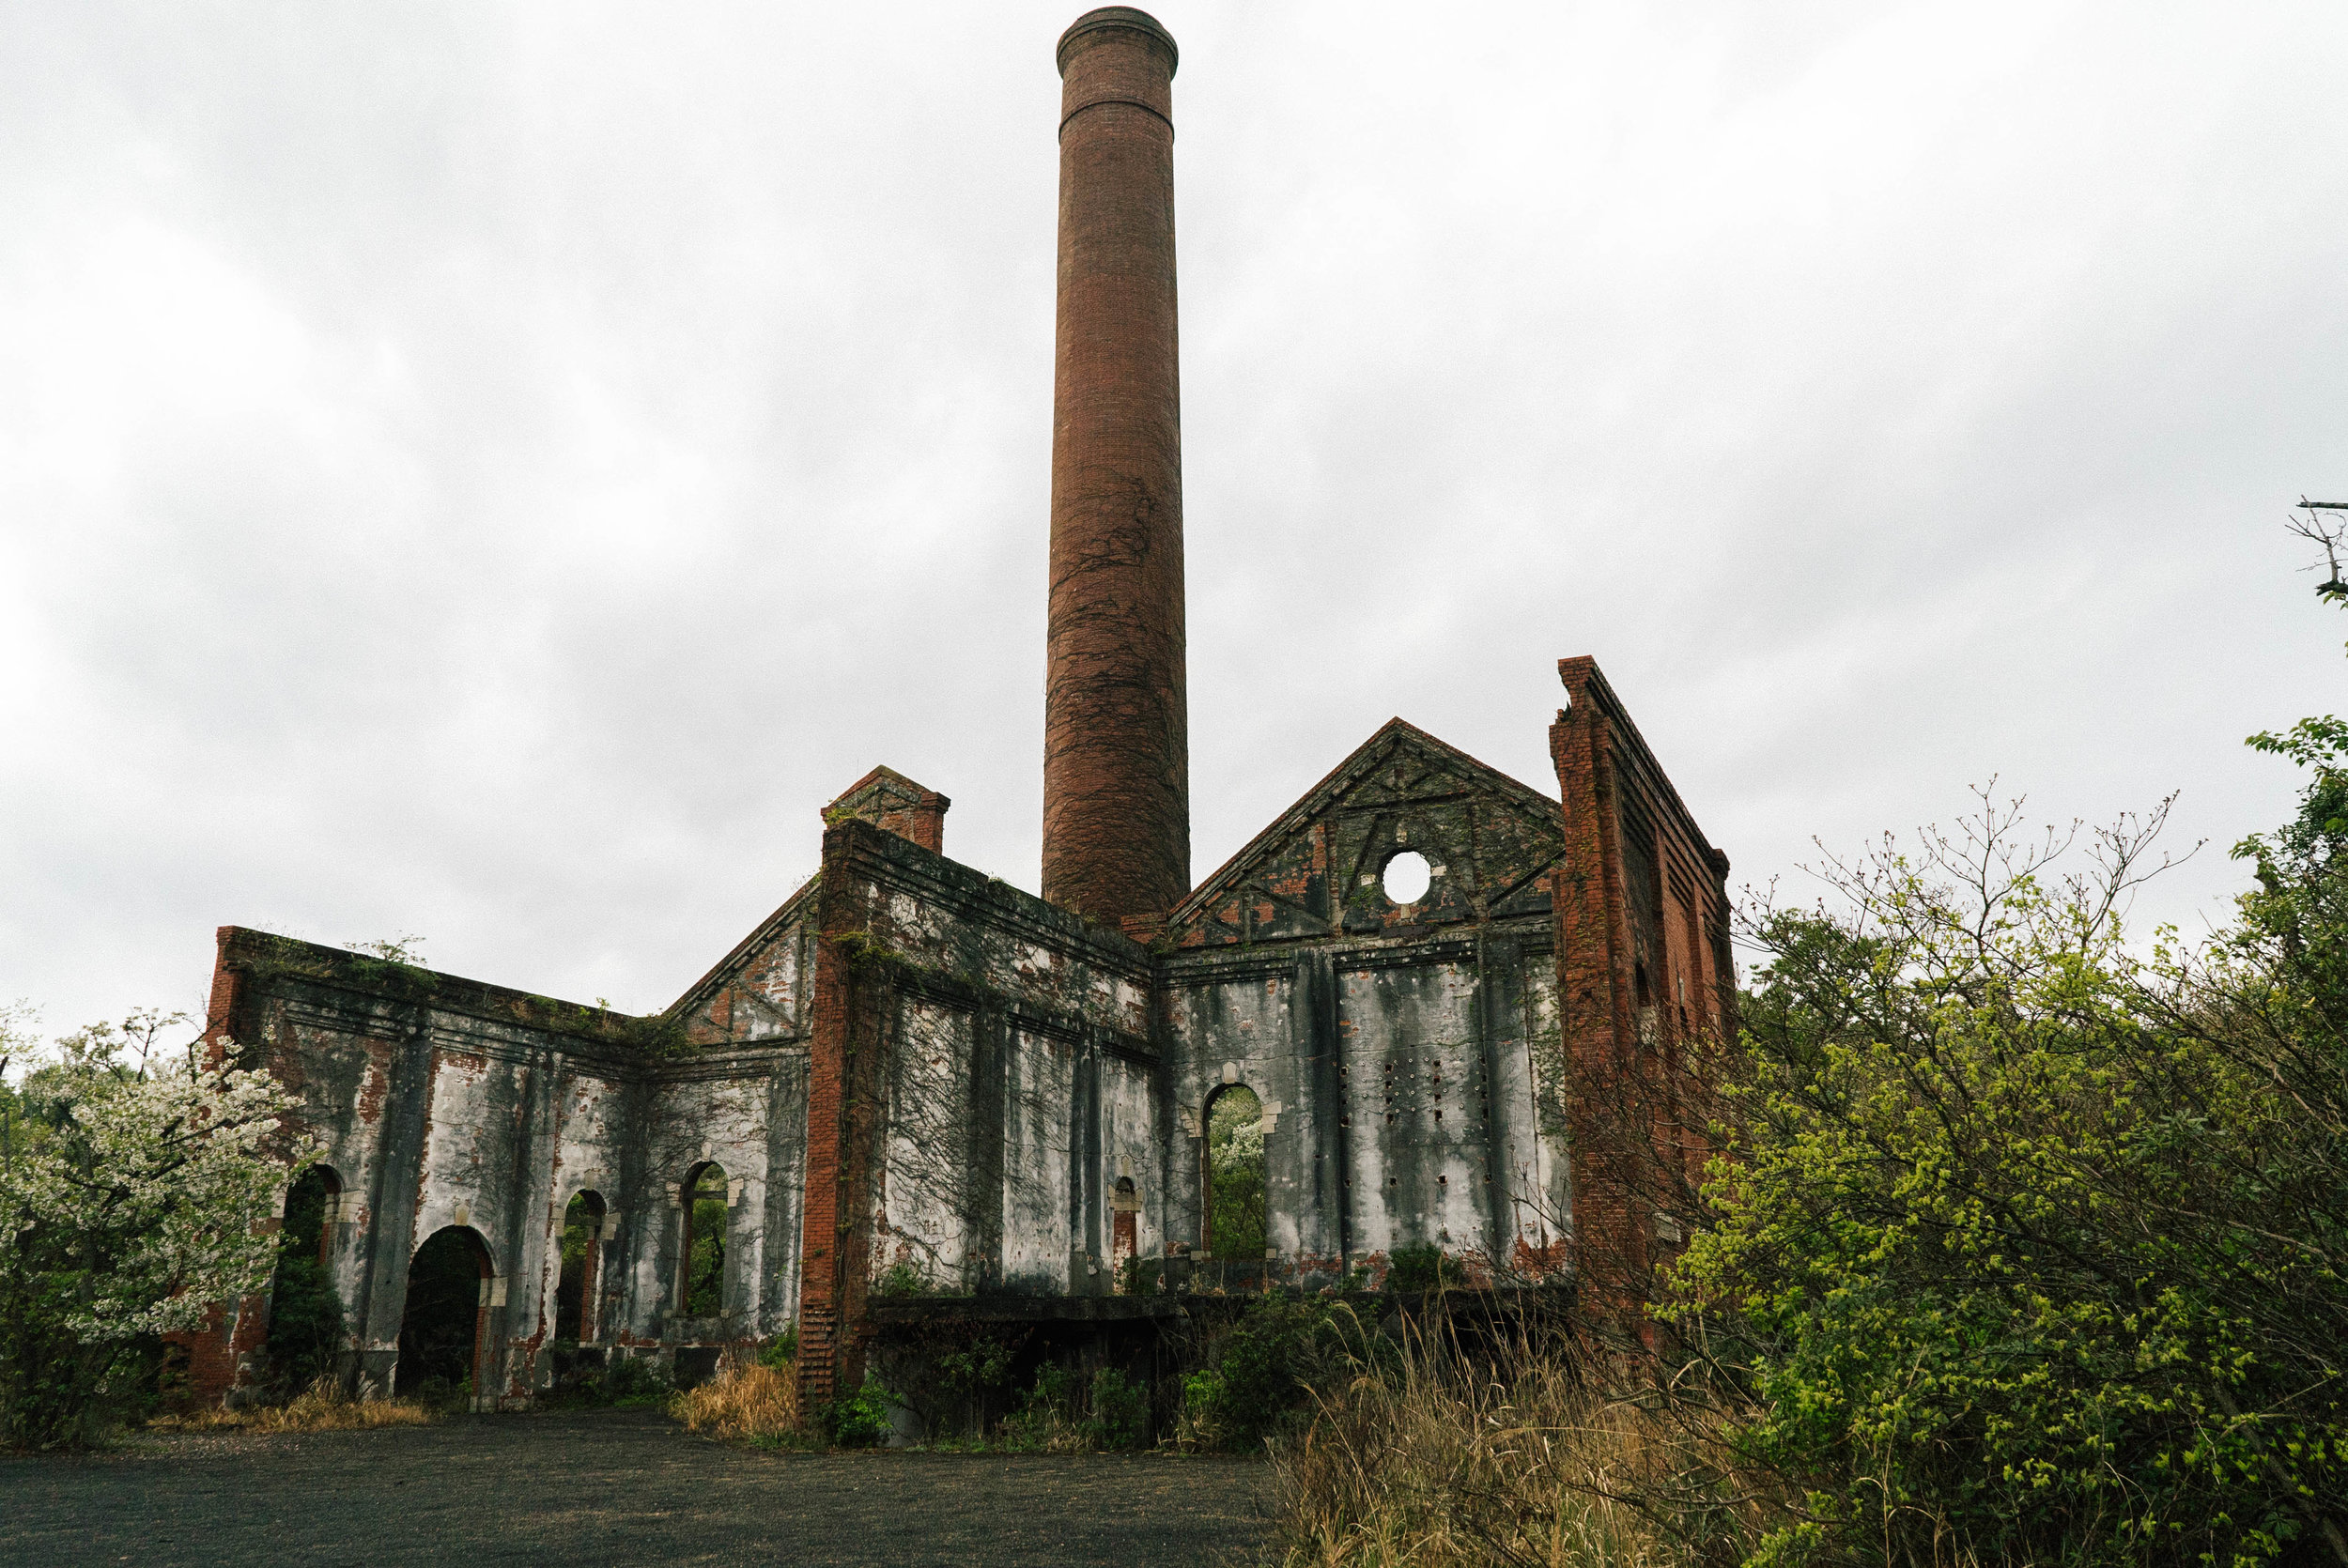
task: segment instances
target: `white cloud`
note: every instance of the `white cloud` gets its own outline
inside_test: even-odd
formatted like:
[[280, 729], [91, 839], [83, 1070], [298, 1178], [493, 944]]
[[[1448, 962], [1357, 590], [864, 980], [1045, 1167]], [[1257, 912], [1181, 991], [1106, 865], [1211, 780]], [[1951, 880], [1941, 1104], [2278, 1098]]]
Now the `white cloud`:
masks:
[[[662, 1006], [812, 868], [817, 806], [878, 761], [951, 793], [956, 856], [1035, 884], [1058, 29], [1075, 14], [1022, 2], [979, 8], [414, 7], [389, 11], [30, 4], [0, 24], [0, 994], [39, 997], [53, 1024], [199, 993], [217, 923], [270, 923], [329, 942], [421, 930], [434, 963], [556, 993]], [[1253, 7], [1166, 3], [1177, 38], [1197, 872], [1202, 874], [1395, 712], [1539, 785], [1558, 655], [1596, 653], [1741, 880], [1964, 804], [1964, 784], [1997, 773], [2056, 815], [2107, 816], [2183, 787], [2182, 833], [2227, 842], [2288, 808], [2289, 770], [2239, 747], [2244, 731], [2337, 705], [2339, 639], [2279, 527], [2300, 491], [2348, 487], [2339, 437], [2345, 148], [2323, 73], [2348, 34], [2335, 8], [2068, 6]], [[2239, 872], [2206, 853], [2147, 913], [2211, 908]]]

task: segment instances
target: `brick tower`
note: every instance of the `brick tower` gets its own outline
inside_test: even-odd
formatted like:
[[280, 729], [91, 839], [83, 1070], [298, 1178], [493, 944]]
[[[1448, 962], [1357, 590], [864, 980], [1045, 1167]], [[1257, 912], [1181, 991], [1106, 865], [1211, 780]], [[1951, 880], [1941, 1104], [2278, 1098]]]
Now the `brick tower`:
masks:
[[1061, 125], [1042, 891], [1050, 901], [1103, 922], [1169, 910], [1190, 888], [1184, 601], [1170, 84], [1178, 61], [1175, 41], [1154, 19], [1135, 8], [1110, 6], [1083, 14], [1059, 39], [1057, 59], [1064, 82]]

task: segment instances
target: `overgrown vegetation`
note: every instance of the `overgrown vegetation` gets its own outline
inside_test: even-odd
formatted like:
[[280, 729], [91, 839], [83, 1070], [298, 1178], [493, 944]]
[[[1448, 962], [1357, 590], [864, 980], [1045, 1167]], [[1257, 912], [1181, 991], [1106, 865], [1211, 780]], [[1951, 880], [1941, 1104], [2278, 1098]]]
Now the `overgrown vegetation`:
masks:
[[1273, 1453], [1277, 1522], [1269, 1552], [1286, 1568], [1409, 1563], [1419, 1568], [1464, 1568], [1484, 1564], [1601, 1565], [1615, 1568], [1732, 1560], [1738, 1538], [1752, 1538], [1751, 1509], [1727, 1506], [1721, 1479], [1727, 1452], [1715, 1420], [1688, 1420], [1688, 1409], [1607, 1397], [1599, 1361], [1578, 1353], [1566, 1333], [1562, 1305], [1539, 1303], [1506, 1328], [1499, 1344], [1469, 1348], [1437, 1316], [1412, 1327], [1376, 1362], [1361, 1361], [1314, 1393], [1312, 1423]]
[[320, 1256], [330, 1194], [324, 1173], [314, 1168], [296, 1180], [287, 1192], [269, 1299], [269, 1329], [266, 1350], [270, 1391], [281, 1400], [289, 1400], [332, 1379], [343, 1340], [343, 1308]]
[[607, 1360], [560, 1379], [554, 1388], [539, 1395], [538, 1403], [546, 1408], [585, 1408], [642, 1409], [669, 1407], [677, 1392], [663, 1364], [650, 1358], [612, 1353]]
[[1657, 1562], [1784, 1564], [2348, 1564], [2348, 723], [2325, 716], [2249, 742], [2308, 770], [2297, 814], [2234, 848], [2256, 879], [2229, 927], [2196, 944], [2169, 929], [2139, 938], [2122, 924], [2167, 809], [2093, 835], [2026, 833], [2019, 805], [1991, 798], [1956, 828], [1826, 865], [1827, 899], [1808, 909], [1760, 902], [1742, 912], [1742, 937], [1758, 955], [1736, 1050], [1712, 1054], [1722, 1090], [1679, 1129], [1718, 1151], [1699, 1190], [1659, 1162], [1648, 1191], [1689, 1236], [1653, 1308], [1673, 1332], [1584, 1355], [1528, 1345], [1491, 1358], [1417, 1354], [1322, 1394], [1314, 1429], [1277, 1456], [1289, 1507], [1281, 1545], [1290, 1563]]
[[140, 1012], [121, 1025], [97, 1024], [39, 1049], [30, 1038], [30, 1012], [20, 1006], [0, 1016], [0, 1073], [12, 1062], [31, 1065], [13, 1087], [0, 1077], [0, 1443], [39, 1448], [85, 1445], [156, 1407], [168, 1367], [161, 1335], [203, 1327], [214, 1304], [259, 1291], [278, 1260], [276, 1240], [261, 1228], [285, 1183], [312, 1161], [311, 1152], [272, 1149], [288, 1099], [266, 1073], [206, 1067], [194, 1039], [166, 1047], [160, 1037], [189, 1025], [184, 1016]]
[[1394, 1291], [1417, 1294], [1466, 1284], [1465, 1268], [1433, 1245], [1396, 1247], [1390, 1252], [1384, 1287]]
[[1150, 1437], [1150, 1393], [1146, 1385], [1130, 1379], [1120, 1368], [1100, 1367], [1088, 1381], [1074, 1370], [1049, 1360], [1039, 1367], [1037, 1377], [1017, 1409], [1004, 1422], [1002, 1435], [1006, 1447], [1059, 1453], [1124, 1450], [1145, 1446]]
[[840, 1447], [870, 1447], [886, 1443], [894, 1428], [894, 1416], [902, 1402], [869, 1373], [861, 1388], [819, 1406], [814, 1413], [816, 1427], [828, 1441]]
[[[2084, 867], [2064, 870], [2066, 838], [2025, 838], [2016, 808], [1985, 802], [1958, 830], [1827, 868], [1835, 905], [1751, 912], [1749, 939], [1762, 951], [1705, 1225], [1687, 1250], [1665, 1314], [1751, 1403], [1732, 1426], [1742, 1458], [1783, 1501], [1784, 1517], [1756, 1545], [1753, 1561], [1932, 1560], [1956, 1547], [1980, 1560], [2255, 1562], [2328, 1550], [2347, 1563], [2348, 1395], [2340, 1360], [2348, 1330], [2348, 1055], [2327, 975], [2348, 951], [2320, 820], [2244, 845], [2262, 875], [2235, 930], [2197, 950], [2164, 931], [2139, 955], [2120, 924], [2161, 814], [2093, 836]], [[2321, 817], [2332, 788], [2320, 774], [2307, 806]]]
[[700, 1168], [689, 1200], [690, 1250], [687, 1264], [687, 1286], [685, 1308], [687, 1316], [715, 1318], [723, 1309], [723, 1289], [729, 1214], [727, 1178], [721, 1167], [707, 1163]]
[[1265, 1143], [1261, 1103], [1253, 1091], [1241, 1084], [1221, 1089], [1209, 1108], [1207, 1140], [1211, 1180], [1209, 1233], [1213, 1256], [1233, 1262], [1259, 1261], [1265, 1256]]
[[919, 1269], [910, 1263], [902, 1261], [891, 1264], [873, 1284], [872, 1294], [883, 1299], [902, 1299], [914, 1298], [929, 1293], [927, 1282]]
[[1185, 1449], [1260, 1454], [1268, 1439], [1301, 1431], [1311, 1421], [1313, 1390], [1333, 1387], [1362, 1372], [1382, 1369], [1390, 1363], [1393, 1348], [1350, 1303], [1274, 1293], [1255, 1299], [1228, 1330], [1209, 1337], [1197, 1357], [1200, 1366], [1183, 1376], [1173, 1440]]

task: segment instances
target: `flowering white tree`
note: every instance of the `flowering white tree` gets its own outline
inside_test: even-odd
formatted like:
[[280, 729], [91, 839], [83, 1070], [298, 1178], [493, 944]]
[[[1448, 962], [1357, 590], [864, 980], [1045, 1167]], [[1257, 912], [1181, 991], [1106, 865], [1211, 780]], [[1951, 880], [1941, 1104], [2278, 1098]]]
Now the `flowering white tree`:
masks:
[[[279, 1130], [291, 1100], [267, 1072], [205, 1066], [193, 1040], [175, 1052], [158, 1052], [157, 1036], [189, 1021], [147, 1011], [124, 1023], [89, 1027], [36, 1054], [18, 1086], [0, 1089], [0, 1438], [42, 1447], [86, 1440], [115, 1418], [153, 1367], [157, 1334], [201, 1328], [215, 1303], [234, 1302], [265, 1287], [275, 1259], [274, 1240], [263, 1225], [288, 1182], [317, 1158], [306, 1148], [287, 1157]], [[27, 1015], [21, 1007], [0, 1018], [0, 1038], [21, 1061]]]

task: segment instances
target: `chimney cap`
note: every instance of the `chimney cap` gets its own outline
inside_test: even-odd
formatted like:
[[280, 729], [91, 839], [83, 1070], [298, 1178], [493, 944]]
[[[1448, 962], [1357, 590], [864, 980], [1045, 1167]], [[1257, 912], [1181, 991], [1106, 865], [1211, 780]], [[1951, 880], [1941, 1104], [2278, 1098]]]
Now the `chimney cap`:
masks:
[[1179, 52], [1170, 33], [1153, 17], [1137, 8], [1110, 5], [1083, 13], [1060, 37], [1056, 51], [1056, 61], [1061, 75], [1065, 74], [1072, 44], [1082, 35], [1111, 29], [1124, 29], [1141, 33], [1162, 43], [1168, 56], [1168, 76], [1172, 77], [1179, 63]]

